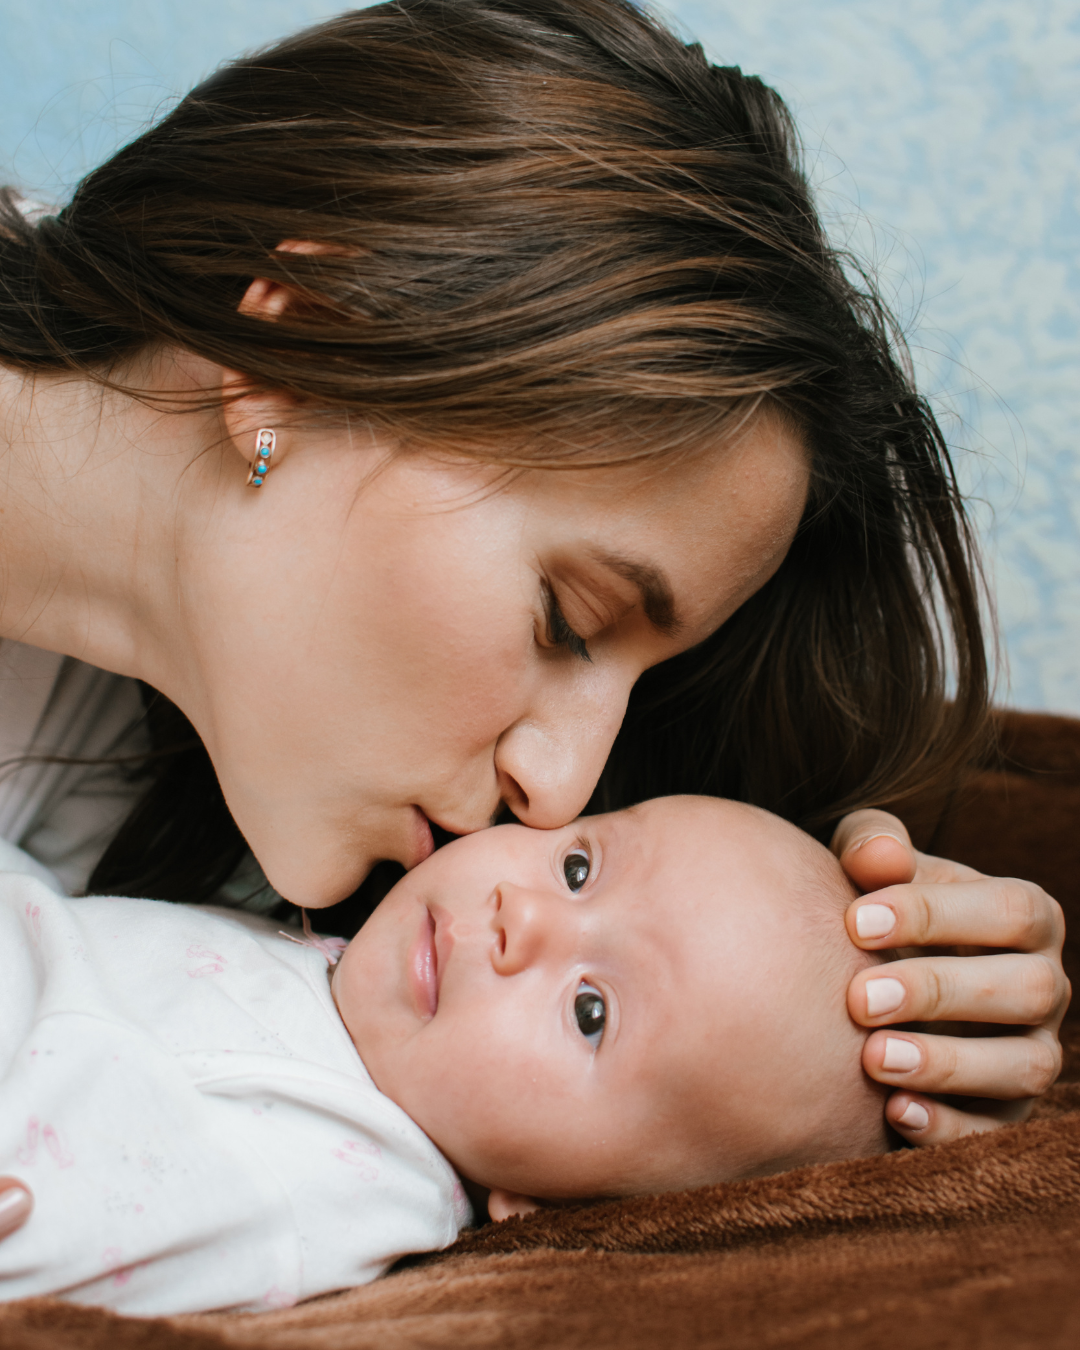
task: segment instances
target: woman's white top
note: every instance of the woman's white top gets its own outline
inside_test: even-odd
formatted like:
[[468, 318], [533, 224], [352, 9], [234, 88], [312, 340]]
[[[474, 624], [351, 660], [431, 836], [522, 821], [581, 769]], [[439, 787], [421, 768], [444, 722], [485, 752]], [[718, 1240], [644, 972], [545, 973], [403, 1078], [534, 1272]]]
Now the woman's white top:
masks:
[[0, 1173], [24, 1179], [35, 1193], [35, 1208], [27, 1224], [0, 1244], [0, 1298], [52, 1295], [134, 1314], [167, 1314], [222, 1308], [263, 1310], [374, 1279], [402, 1254], [444, 1248], [470, 1217], [468, 1202], [450, 1165], [412, 1119], [375, 1088], [330, 997], [326, 957], [277, 935], [273, 923], [247, 914], [143, 900], [63, 897], [44, 869], [8, 844], [0, 844]]
[[19, 846], [53, 872], [71, 894], [85, 890], [89, 876], [145, 785], [133, 782], [120, 764], [71, 763], [145, 754], [149, 746], [139, 688], [134, 680], [107, 672], [70, 658], [4, 639], [0, 643], [0, 838]]
[[[8, 640], [0, 640], [0, 839], [15, 844], [49, 869], [70, 894], [84, 894], [95, 866], [147, 785], [130, 771], [151, 749], [139, 684], [133, 679], [111, 673], [74, 659]], [[282, 899], [269, 885], [250, 851], [215, 898], [222, 904], [264, 913]]]

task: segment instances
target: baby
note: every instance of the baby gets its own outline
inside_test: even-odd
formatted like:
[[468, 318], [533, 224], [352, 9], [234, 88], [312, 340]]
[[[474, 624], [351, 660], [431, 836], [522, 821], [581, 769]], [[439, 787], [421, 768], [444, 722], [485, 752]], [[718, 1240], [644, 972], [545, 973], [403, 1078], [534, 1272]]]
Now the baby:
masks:
[[471, 1217], [459, 1175], [500, 1219], [550, 1200], [660, 1192], [887, 1150], [883, 1094], [860, 1070], [864, 1032], [848, 1018], [845, 990], [854, 972], [877, 959], [849, 943], [842, 916], [854, 893], [829, 852], [778, 817], [731, 802], [684, 797], [661, 799], [547, 832], [505, 825], [451, 842], [400, 881], [349, 945], [327, 981], [328, 942], [296, 945], [253, 916], [145, 901], [60, 898], [39, 880], [7, 874], [0, 886], [0, 1169], [31, 1185], [37, 1205], [28, 1225], [0, 1245], [0, 1291], [5, 1299], [52, 1293], [133, 1313], [272, 1307], [374, 1278], [404, 1253], [445, 1247]]

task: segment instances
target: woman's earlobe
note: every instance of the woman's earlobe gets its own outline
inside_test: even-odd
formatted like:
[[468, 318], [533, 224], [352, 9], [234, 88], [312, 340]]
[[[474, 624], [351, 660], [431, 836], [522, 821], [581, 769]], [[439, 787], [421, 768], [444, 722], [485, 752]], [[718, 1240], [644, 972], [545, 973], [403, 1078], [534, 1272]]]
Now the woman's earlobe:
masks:
[[[252, 483], [261, 457], [267, 469], [271, 458], [275, 467], [289, 447], [282, 444], [281, 427], [296, 410], [296, 401], [290, 394], [252, 389], [250, 379], [240, 372], [225, 369], [221, 376], [221, 416], [227, 442], [249, 466], [248, 484]], [[271, 455], [261, 454], [269, 446]]]
[[489, 1218], [494, 1222], [501, 1222], [513, 1216], [523, 1216], [534, 1212], [541, 1208], [540, 1203], [535, 1199], [499, 1188], [492, 1188], [489, 1193], [487, 1202]]

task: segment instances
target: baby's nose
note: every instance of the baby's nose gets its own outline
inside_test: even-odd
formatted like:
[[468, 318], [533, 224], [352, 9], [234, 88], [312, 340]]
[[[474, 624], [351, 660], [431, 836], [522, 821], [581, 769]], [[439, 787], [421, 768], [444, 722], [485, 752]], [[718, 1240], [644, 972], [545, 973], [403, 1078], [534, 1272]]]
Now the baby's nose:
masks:
[[564, 905], [555, 897], [505, 882], [497, 888], [495, 921], [496, 935], [492, 958], [496, 971], [504, 975], [516, 974], [568, 945], [571, 938]]

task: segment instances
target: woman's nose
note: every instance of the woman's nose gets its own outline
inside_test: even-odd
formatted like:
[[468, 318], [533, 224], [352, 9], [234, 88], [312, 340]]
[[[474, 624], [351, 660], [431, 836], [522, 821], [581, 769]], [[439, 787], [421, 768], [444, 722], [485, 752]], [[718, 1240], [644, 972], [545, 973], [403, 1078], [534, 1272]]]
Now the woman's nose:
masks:
[[531, 711], [505, 731], [496, 745], [495, 763], [501, 797], [523, 824], [542, 829], [559, 828], [580, 815], [593, 793], [622, 722], [636, 672], [614, 670], [596, 678], [563, 682], [558, 689], [546, 691]]
[[506, 976], [517, 974], [569, 945], [572, 936], [565, 904], [554, 896], [502, 882], [495, 891], [496, 910], [494, 918], [495, 940], [492, 950], [492, 962], [497, 973]]

